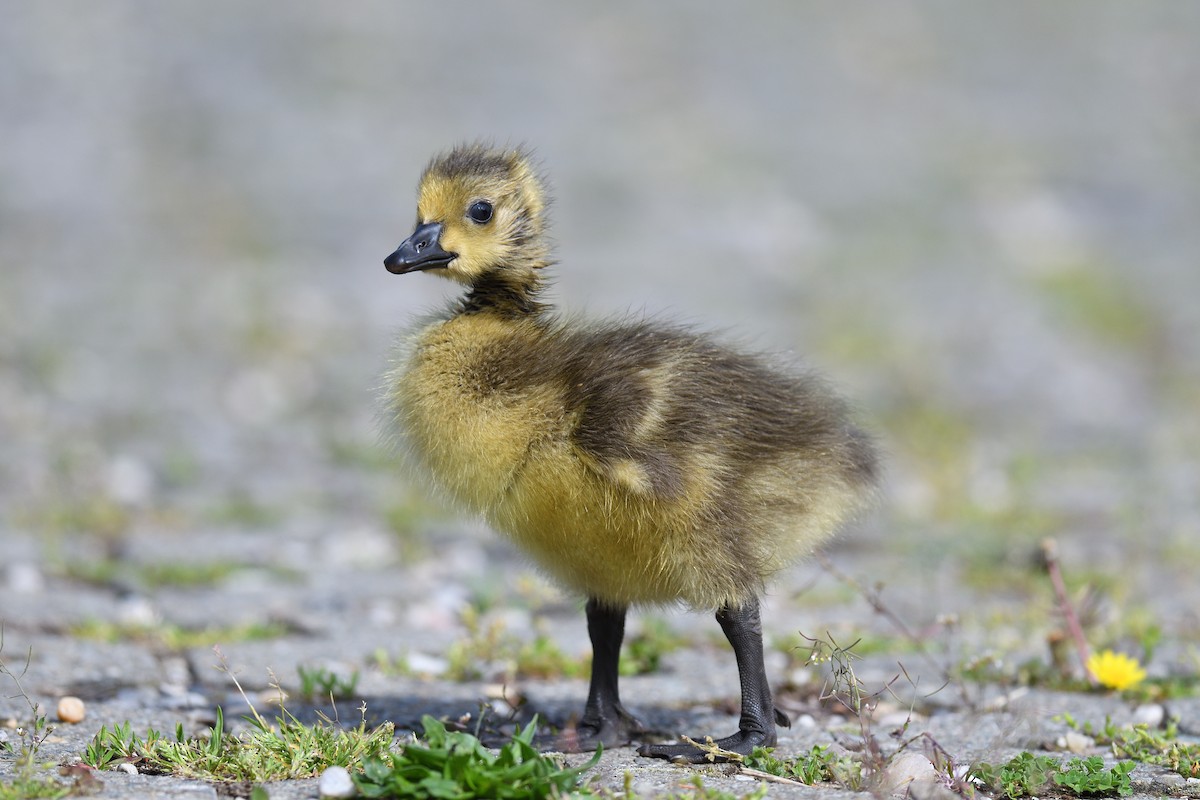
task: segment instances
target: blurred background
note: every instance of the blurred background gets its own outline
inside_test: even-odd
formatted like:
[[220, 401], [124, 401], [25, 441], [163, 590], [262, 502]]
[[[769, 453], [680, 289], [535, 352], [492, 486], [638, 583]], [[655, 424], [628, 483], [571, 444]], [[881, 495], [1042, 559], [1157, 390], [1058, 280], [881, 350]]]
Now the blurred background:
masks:
[[[0, 587], [54, 616], [103, 615], [101, 600], [55, 590], [120, 575], [130, 562], [206, 560], [289, 568], [317, 587], [321, 569], [347, 565], [403, 587], [432, 559], [447, 571], [430, 584], [457, 602], [489, 585], [500, 594], [533, 572], [488, 533], [426, 503], [379, 445], [375, 398], [392, 340], [412, 316], [455, 296], [455, 287], [426, 276], [391, 277], [380, 262], [411, 230], [416, 180], [432, 154], [463, 141], [529, 144], [555, 187], [556, 303], [588, 316], [644, 312], [684, 320], [755, 348], [794, 353], [845, 389], [889, 452], [888, 485], [881, 507], [829, 548], [831, 557], [865, 579], [887, 581], [914, 624], [945, 615], [982, 619], [994, 603], [1026, 603], [1043, 581], [1035, 560], [1042, 538], [1057, 537], [1072, 585], [1099, 587], [1124, 620], [1114, 638], [1158, 629], [1191, 648], [1200, 640], [1195, 584], [1200, 538], [1200, 4], [1163, 2], [750, 4], [689, 3], [477, 4], [0, 1]], [[369, 618], [420, 627], [410, 607]]]

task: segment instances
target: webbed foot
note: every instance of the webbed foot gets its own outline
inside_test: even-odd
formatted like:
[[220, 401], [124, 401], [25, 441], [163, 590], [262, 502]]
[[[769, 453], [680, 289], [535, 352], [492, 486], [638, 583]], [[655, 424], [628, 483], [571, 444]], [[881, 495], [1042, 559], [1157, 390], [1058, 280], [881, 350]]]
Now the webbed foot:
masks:
[[643, 725], [620, 704], [615, 704], [602, 713], [586, 717], [573, 728], [568, 728], [561, 733], [556, 743], [559, 750], [563, 752], [577, 752], [594, 751], [600, 746], [607, 748], [623, 746], [628, 744], [645, 731]]
[[620, 649], [623, 640], [626, 608], [611, 606], [591, 598], [586, 607], [589, 636], [593, 647], [593, 664], [588, 698], [582, 719], [572, 728], [566, 728], [554, 742], [554, 747], [564, 752], [594, 751], [601, 746], [608, 748], [628, 744], [643, 731], [643, 726], [620, 702], [618, 686]]

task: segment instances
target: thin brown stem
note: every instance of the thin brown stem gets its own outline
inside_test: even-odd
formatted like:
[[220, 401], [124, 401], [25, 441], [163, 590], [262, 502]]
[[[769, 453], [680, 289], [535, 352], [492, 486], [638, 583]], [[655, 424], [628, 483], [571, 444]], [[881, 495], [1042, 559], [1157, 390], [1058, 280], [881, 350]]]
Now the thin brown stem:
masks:
[[1047, 572], [1054, 590], [1059, 608], [1066, 622], [1071, 636], [1075, 644], [1084, 674], [1089, 683], [1095, 685], [1097, 682], [1088, 665], [1090, 651], [1076, 612], [1067, 594], [1060, 567], [1056, 540], [1047, 538], [1042, 544], [1043, 556]]

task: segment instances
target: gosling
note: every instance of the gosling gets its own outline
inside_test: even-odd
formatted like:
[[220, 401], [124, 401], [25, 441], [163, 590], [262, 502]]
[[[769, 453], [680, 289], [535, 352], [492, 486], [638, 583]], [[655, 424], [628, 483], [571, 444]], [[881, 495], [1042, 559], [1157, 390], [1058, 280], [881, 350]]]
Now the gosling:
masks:
[[[869, 438], [849, 421], [846, 405], [813, 376], [777, 370], [766, 359], [724, 347], [685, 328], [644, 321], [583, 324], [558, 318], [541, 299], [545, 269], [553, 262], [545, 234], [547, 196], [528, 151], [475, 145], [461, 146], [431, 160], [419, 183], [417, 228], [383, 263], [390, 273], [430, 272], [465, 284], [466, 295], [413, 335], [387, 379], [387, 408], [420, 473], [459, 504], [514, 540], [553, 580], [584, 597], [593, 661], [587, 704], [569, 743], [582, 750], [627, 744], [645, 730], [619, 700], [618, 663], [628, 607], [676, 604], [712, 610], [734, 651], [740, 676], [741, 710], [738, 732], [714, 743], [741, 755], [776, 743], [776, 725], [790, 722], [774, 705], [765, 672], [758, 598], [768, 578], [830, 536], [871, 494], [877, 479], [877, 455]], [[678, 761], [702, 762], [707, 754], [691, 744], [643, 744], [638, 753]]]

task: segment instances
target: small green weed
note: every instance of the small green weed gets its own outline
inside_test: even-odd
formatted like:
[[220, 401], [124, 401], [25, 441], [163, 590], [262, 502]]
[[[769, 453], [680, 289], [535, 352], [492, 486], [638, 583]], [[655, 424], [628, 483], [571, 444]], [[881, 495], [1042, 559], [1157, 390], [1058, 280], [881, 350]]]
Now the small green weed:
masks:
[[789, 778], [808, 785], [826, 782], [835, 782], [848, 785], [862, 782], [862, 764], [847, 756], [837, 756], [831, 752], [828, 745], [814, 745], [808, 752], [794, 757], [780, 759], [775, 756], [770, 748], [756, 747], [750, 755], [742, 759], [743, 767], [780, 777]]
[[977, 781], [988, 789], [1008, 798], [1017, 798], [1036, 795], [1047, 785], [1059, 762], [1049, 756], [1035, 756], [1028, 752], [1023, 752], [1002, 765], [996, 766], [986, 762], [975, 765], [968, 774], [970, 779]]
[[968, 776], [999, 796], [1009, 798], [1033, 797], [1043, 793], [1051, 785], [1062, 787], [1080, 796], [1129, 796], [1132, 792], [1129, 774], [1136, 764], [1132, 761], [1119, 762], [1111, 768], [1106, 768], [1102, 757], [1096, 756], [1085, 759], [1076, 758], [1065, 764], [1058, 759], [1047, 756], [1036, 756], [1028, 752], [1023, 752], [998, 767], [988, 763], [980, 763], [971, 768]]
[[344, 699], [354, 696], [361, 674], [356, 670], [348, 678], [341, 676], [329, 669], [321, 667], [306, 667], [300, 664], [297, 668], [300, 685], [299, 693], [302, 699], [311, 702], [321, 699]]
[[1118, 762], [1111, 768], [1106, 768], [1103, 757], [1093, 756], [1085, 759], [1076, 758], [1065, 764], [1061, 768], [1053, 777], [1055, 783], [1070, 789], [1080, 796], [1111, 795], [1115, 794], [1123, 797], [1133, 794], [1129, 774], [1135, 766], [1135, 762], [1131, 761]]
[[1186, 778], [1200, 777], [1200, 743], [1178, 741], [1178, 729], [1172, 722], [1161, 734], [1150, 730], [1144, 725], [1122, 727], [1116, 725], [1107, 717], [1104, 726], [1098, 729], [1090, 723], [1081, 724], [1068, 714], [1064, 714], [1057, 718], [1073, 729], [1092, 737], [1098, 744], [1110, 747], [1114, 756], [1164, 767]]
[[383, 754], [366, 759], [362, 773], [352, 776], [361, 796], [372, 798], [438, 798], [442, 800], [467, 800], [471, 798], [495, 798], [499, 800], [530, 800], [567, 794], [578, 786], [581, 775], [597, 763], [600, 751], [580, 767], [564, 768], [560, 762], [539, 752], [532, 744], [537, 726], [536, 718], [494, 754], [469, 733], [447, 731], [444, 724], [427, 715], [422, 720], [425, 736], [404, 746], [400, 752]]

